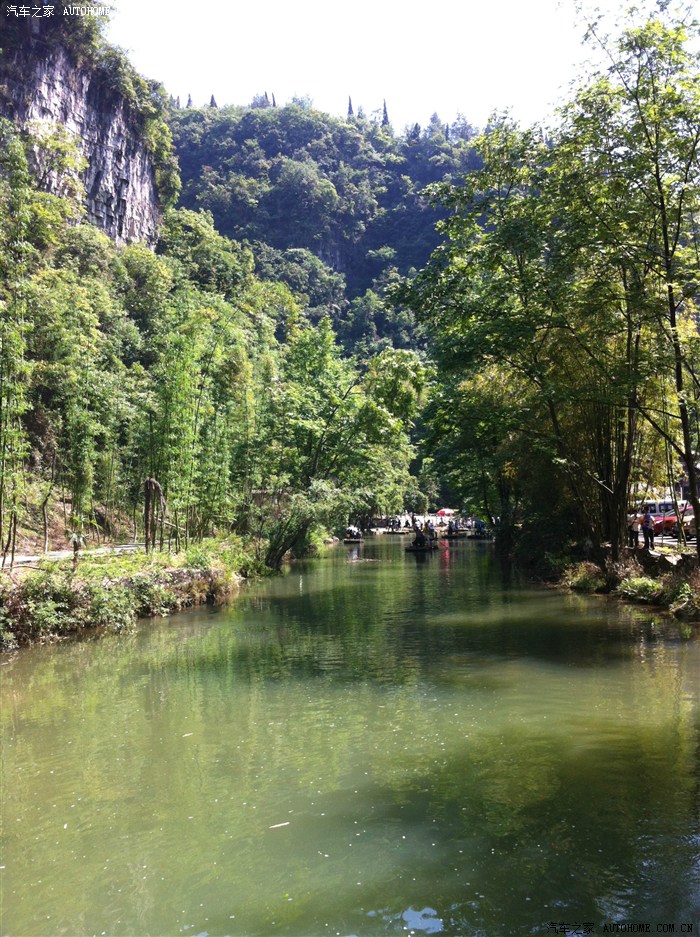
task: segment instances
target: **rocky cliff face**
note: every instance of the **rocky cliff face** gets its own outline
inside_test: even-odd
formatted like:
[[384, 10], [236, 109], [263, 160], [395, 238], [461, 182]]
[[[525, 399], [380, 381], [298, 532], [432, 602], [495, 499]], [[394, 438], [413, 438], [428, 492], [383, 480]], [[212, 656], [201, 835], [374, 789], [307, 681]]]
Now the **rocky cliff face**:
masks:
[[[76, 66], [69, 53], [60, 46], [46, 48], [38, 41], [0, 57], [0, 114], [23, 127], [32, 122], [62, 125], [76, 137], [88, 164], [80, 176], [85, 189], [87, 218], [117, 242], [145, 241], [150, 244], [154, 243], [160, 216], [153, 163], [143, 141], [138, 123], [125, 100], [107, 84], [103, 76], [86, 66]], [[46, 186], [49, 190], [60, 191], [60, 180], [49, 174]]]

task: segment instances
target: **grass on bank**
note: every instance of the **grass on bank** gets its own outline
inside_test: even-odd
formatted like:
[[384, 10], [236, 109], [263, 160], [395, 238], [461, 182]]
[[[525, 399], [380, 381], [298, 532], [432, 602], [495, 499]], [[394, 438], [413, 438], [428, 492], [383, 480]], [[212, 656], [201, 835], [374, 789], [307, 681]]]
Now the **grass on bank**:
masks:
[[16, 568], [12, 574], [5, 573], [0, 581], [0, 650], [11, 650], [23, 644], [75, 635], [89, 628], [120, 632], [132, 630], [138, 617], [163, 615], [207, 602], [216, 603], [225, 600], [241, 579], [262, 571], [250, 545], [239, 538], [228, 538], [224, 541], [212, 540], [199, 543], [179, 554], [157, 552], [147, 555], [143, 552], [100, 554], [82, 553], [74, 570], [73, 558], [42, 562], [39, 569]]

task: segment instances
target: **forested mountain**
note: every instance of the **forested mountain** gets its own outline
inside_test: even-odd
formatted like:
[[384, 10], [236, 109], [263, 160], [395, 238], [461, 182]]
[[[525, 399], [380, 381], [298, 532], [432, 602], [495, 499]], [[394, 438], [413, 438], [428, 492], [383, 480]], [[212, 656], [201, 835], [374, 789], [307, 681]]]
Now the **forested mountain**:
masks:
[[[697, 457], [700, 390], [698, 349], [700, 125], [699, 60], [688, 48], [690, 30], [669, 15], [632, 25], [609, 49], [611, 68], [581, 84], [550, 137], [497, 119], [478, 138], [463, 119], [448, 129], [439, 119], [396, 136], [387, 121], [329, 117], [302, 100], [278, 109], [263, 98], [246, 108], [168, 108], [161, 87], [141, 81], [96, 32], [72, 35], [66, 53], [92, 63], [103, 83], [125, 95], [151, 145], [165, 211], [154, 252], [142, 244], [116, 244], [84, 221], [85, 196], [75, 175], [79, 157], [65, 130], [0, 124], [0, 546], [5, 557], [49, 525], [47, 505], [61, 510], [60, 534], [125, 529], [177, 546], [213, 534], [242, 534], [272, 566], [319, 531], [379, 511], [426, 507], [440, 489], [462, 506], [498, 518], [500, 545], [519, 537], [531, 555], [561, 556], [585, 539], [620, 556], [631, 492], [683, 483], [699, 514]], [[425, 427], [432, 447], [417, 470], [416, 426]], [[180, 204], [168, 209], [178, 190], [170, 133], [183, 171]], [[36, 166], [67, 182], [47, 192]]]
[[[66, 545], [66, 538], [138, 536], [176, 549], [210, 535], [241, 535], [268, 565], [277, 566], [289, 549], [302, 550], [309, 537], [378, 511], [399, 510], [410, 497], [426, 502], [409, 470], [414, 451], [409, 437], [426, 381], [426, 368], [413, 350], [379, 346], [365, 327], [366, 353], [350, 361], [332, 327], [346, 327], [346, 344], [359, 348], [350, 332], [344, 277], [314, 254], [356, 248], [365, 229], [382, 217], [379, 202], [395, 146], [388, 131], [334, 121], [300, 106], [235, 112], [247, 128], [241, 145], [229, 138], [232, 128], [215, 108], [173, 117], [179, 138], [192, 137], [220, 168], [198, 169], [192, 143], [187, 199], [197, 210], [171, 206], [179, 188], [162, 87], [139, 77], [122, 54], [105, 43], [95, 20], [64, 20], [49, 33], [18, 20], [2, 39], [7, 114], [21, 102], [56, 105], [64, 116], [60, 124], [0, 120], [0, 546], [4, 565], [20, 549]], [[116, 243], [84, 219], [89, 200], [79, 175], [92, 158], [65, 129], [85, 118], [74, 112], [88, 98], [92, 120], [109, 129], [114, 106], [144, 135], [163, 212], [155, 253], [142, 243]], [[219, 213], [222, 203], [243, 205], [249, 188], [249, 209], [237, 219]], [[55, 77], [57, 61], [63, 77], [69, 62], [80, 78], [67, 90]], [[114, 161], [87, 168], [105, 177], [124, 173]], [[412, 319], [395, 345], [408, 345]], [[212, 182], [225, 169], [228, 189]], [[297, 232], [288, 244], [284, 237], [297, 220]], [[354, 147], [357, 157], [352, 167], [343, 167]]]
[[382, 344], [413, 348], [423, 343], [410, 310], [382, 302], [385, 285], [424, 265], [440, 241], [434, 225], [446, 213], [428, 202], [422, 192], [432, 182], [456, 180], [479, 164], [470, 142], [475, 132], [463, 117], [448, 127], [435, 114], [425, 129], [416, 126], [397, 137], [389, 124], [351, 115], [345, 121], [315, 110], [304, 100], [281, 107], [270, 106], [267, 96], [258, 98], [253, 107], [173, 109], [171, 124], [183, 182], [181, 203], [188, 208], [209, 210], [220, 233], [251, 243], [258, 273], [265, 278], [283, 281], [300, 297], [312, 322], [328, 313], [346, 349]]
[[[254, 275], [251, 251], [217, 233], [207, 215], [172, 209], [162, 227], [158, 255], [139, 243], [119, 248], [91, 225], [81, 224], [79, 199], [43, 193], [28, 170], [27, 149], [37, 141], [24, 141], [9, 122], [0, 126], [0, 537], [3, 553], [11, 556], [42, 523], [47, 543], [50, 532], [46, 506], [59, 506], [67, 533], [135, 534], [176, 547], [208, 535], [235, 531], [255, 540], [271, 566], [319, 525], [334, 528], [353, 514], [399, 508], [411, 487], [409, 430], [424, 382], [424, 370], [413, 353], [389, 349], [356, 365], [343, 358], [327, 316], [312, 325], [285, 284], [264, 282]], [[144, 491], [154, 494], [154, 510], [144, 515]]]

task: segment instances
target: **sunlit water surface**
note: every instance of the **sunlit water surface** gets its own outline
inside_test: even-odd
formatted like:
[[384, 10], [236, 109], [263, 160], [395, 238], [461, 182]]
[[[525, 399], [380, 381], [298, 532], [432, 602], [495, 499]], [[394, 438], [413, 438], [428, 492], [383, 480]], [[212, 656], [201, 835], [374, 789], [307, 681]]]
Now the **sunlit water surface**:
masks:
[[32, 649], [2, 663], [2, 935], [374, 935], [423, 934], [470, 935], [551, 934], [553, 922], [569, 927], [625, 921], [690, 924], [700, 933], [700, 640], [656, 617], [600, 598], [580, 598], [515, 584], [502, 576], [488, 544], [459, 543], [428, 557], [413, 557], [387, 537], [292, 568], [285, 576], [243, 589], [240, 598], [224, 611], [203, 610], [141, 625], [136, 635]]

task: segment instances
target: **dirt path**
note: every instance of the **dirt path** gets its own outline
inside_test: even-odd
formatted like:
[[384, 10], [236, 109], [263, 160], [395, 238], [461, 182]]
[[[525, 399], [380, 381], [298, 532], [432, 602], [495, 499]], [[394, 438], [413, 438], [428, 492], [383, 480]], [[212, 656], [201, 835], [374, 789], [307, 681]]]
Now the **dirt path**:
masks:
[[[17, 554], [14, 558], [14, 567], [28, 565], [32, 565], [42, 560], [52, 560], [65, 558], [73, 556], [73, 549], [57, 551], [50, 551], [46, 553], [32, 554]], [[88, 550], [84, 549], [80, 551], [80, 556], [105, 554], [114, 553], [134, 553], [138, 552], [144, 548], [144, 543], [137, 543], [102, 547]], [[8, 556], [3, 569], [10, 570], [10, 561]]]

